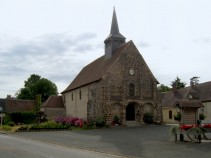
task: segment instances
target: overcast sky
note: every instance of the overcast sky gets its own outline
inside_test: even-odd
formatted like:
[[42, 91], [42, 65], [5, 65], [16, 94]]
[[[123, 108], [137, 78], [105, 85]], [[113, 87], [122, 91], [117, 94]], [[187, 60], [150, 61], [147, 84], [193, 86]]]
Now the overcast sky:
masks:
[[127, 41], [132, 40], [135, 44], [144, 58], [157, 80], [162, 84], [169, 85], [177, 76], [189, 84], [189, 79], [194, 76], [200, 76], [199, 83], [211, 81], [210, 61], [211, 61], [211, 0], [106, 0], [0, 0], [0, 98], [4, 98], [9, 94], [13, 96], [24, 85], [24, 81], [32, 74], [37, 74], [52, 81], [57, 85], [59, 92], [64, 90], [84, 66], [104, 54], [104, 40], [109, 35], [112, 17], [113, 8], [115, 5], [120, 32], [125, 36]]

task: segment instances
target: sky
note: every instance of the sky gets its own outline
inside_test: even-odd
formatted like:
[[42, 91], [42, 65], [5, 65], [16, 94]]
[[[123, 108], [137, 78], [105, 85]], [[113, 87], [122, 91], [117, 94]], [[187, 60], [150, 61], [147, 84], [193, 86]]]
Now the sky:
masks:
[[126, 41], [133, 41], [148, 65], [154, 75], [160, 83], [169, 86], [177, 76], [188, 85], [191, 77], [196, 76], [200, 77], [199, 83], [211, 81], [210, 61], [211, 57], [211, 0], [109, 0], [8, 0], [0, 0], [0, 98], [5, 98], [8, 94], [14, 96], [24, 85], [24, 81], [32, 74], [37, 74], [52, 81], [57, 85], [59, 93], [67, 87], [80, 71], [83, 67], [104, 54], [104, 41], [110, 32], [113, 8], [115, 6], [119, 27], [120, 33], [126, 37]]

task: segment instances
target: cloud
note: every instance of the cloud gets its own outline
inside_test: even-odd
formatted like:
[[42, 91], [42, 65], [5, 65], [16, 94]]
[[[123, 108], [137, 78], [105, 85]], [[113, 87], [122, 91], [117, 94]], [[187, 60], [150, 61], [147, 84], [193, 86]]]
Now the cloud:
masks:
[[149, 47], [151, 45], [149, 43], [142, 41], [138, 43], [138, 46], [142, 48]]
[[77, 45], [74, 49], [73, 47], [73, 51], [78, 52], [82, 52], [80, 53], [90, 51], [94, 49], [92, 44], [83, 44], [81, 45]]
[[200, 43], [205, 44], [210, 43], [211, 41], [210, 37], [200, 37], [198, 38], [197, 38], [192, 41], [193, 43], [197, 43], [202, 44]]
[[84, 33], [80, 35], [75, 39], [78, 41], [84, 41], [92, 39], [96, 37], [96, 34], [94, 33]]
[[[0, 50], [0, 65], [1, 69], [0, 73], [1, 79], [1, 83], [5, 83], [3, 89], [8, 89], [6, 85], [14, 85], [17, 89], [16, 82], [16, 76], [18, 76], [18, 80], [22, 79], [22, 82], [27, 79], [25, 74], [30, 75], [35, 73], [51, 80], [54, 82], [68, 82], [74, 78], [83, 66], [82, 63], [84, 63], [86, 59], [82, 58], [84, 53], [98, 49], [98, 45], [91, 41], [97, 36], [92, 33], [85, 33], [74, 36], [70, 34], [66, 33], [61, 34], [49, 34], [45, 35], [29, 40], [18, 40], [18, 42], [12, 42], [11, 45], [3, 47], [4, 44], [1, 45]], [[12, 84], [11, 82], [8, 78], [13, 78]], [[10, 41], [3, 41], [1, 38], [1, 42], [10, 42]]]

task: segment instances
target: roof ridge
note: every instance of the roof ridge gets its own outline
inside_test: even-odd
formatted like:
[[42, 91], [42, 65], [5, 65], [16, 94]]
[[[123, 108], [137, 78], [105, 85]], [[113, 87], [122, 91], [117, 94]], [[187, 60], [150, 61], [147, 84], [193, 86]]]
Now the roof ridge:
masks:
[[51, 96], [50, 95], [46, 101], [45, 101], [41, 107], [44, 107], [46, 104], [47, 106], [47, 104], [49, 101]]
[[[66, 92], [70, 91], [74, 89], [97, 81], [101, 79], [110, 67], [116, 60], [122, 51], [123, 51], [133, 42], [131, 41], [128, 42], [123, 44], [116, 49], [113, 56], [110, 58], [106, 58], [105, 55], [102, 56], [90, 63], [84, 67], [83, 68], [73, 80], [65, 90], [61, 92], [62, 94]], [[90, 73], [95, 73], [93, 74]], [[89, 76], [90, 75], [92, 76]]]

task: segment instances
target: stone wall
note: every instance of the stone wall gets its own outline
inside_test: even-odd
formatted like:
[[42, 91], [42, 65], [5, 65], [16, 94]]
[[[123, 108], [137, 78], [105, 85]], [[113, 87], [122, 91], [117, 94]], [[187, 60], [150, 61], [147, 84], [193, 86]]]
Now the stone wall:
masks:
[[[107, 124], [111, 124], [115, 115], [120, 118], [120, 121], [123, 125], [127, 119], [127, 110], [129, 105], [131, 106], [135, 121], [142, 122], [143, 118], [143, 114], [147, 112], [152, 112], [154, 115], [154, 121], [161, 121], [161, 107], [159, 106], [160, 100], [160, 95], [157, 89], [157, 81], [154, 77], [141, 55], [133, 43], [134, 42], [130, 42], [130, 44], [113, 64], [107, 72], [103, 76], [101, 80], [90, 84], [86, 86], [79, 88], [70, 92], [65, 93], [66, 99], [65, 105], [66, 107], [67, 115], [71, 116], [75, 116], [85, 118], [85, 115], [88, 121], [92, 121], [99, 117], [105, 117]], [[82, 100], [78, 99], [78, 94], [81, 89], [83, 96]]]
[[[159, 93], [157, 89], [157, 81], [154, 77], [146, 64], [144, 60], [132, 42], [129, 47], [123, 52], [119, 58], [112, 66], [109, 70], [104, 76], [101, 82], [103, 87], [102, 100], [103, 107], [105, 116], [107, 123], [111, 123], [115, 115], [117, 115], [121, 118], [121, 122], [124, 124], [126, 120], [126, 107], [131, 103], [133, 103], [135, 107], [135, 120], [142, 123], [143, 114], [146, 112], [150, 112], [154, 113], [154, 119], [161, 122], [161, 108], [159, 105], [160, 100]], [[130, 89], [131, 85], [133, 85], [133, 94]], [[128, 74], [131, 70], [135, 73]]]
[[103, 87], [101, 86], [101, 82], [95, 82], [89, 85], [88, 99], [89, 97], [87, 104], [87, 115], [88, 121], [90, 121], [94, 120], [99, 117], [104, 117], [104, 112], [102, 106], [103, 106], [102, 103], [102, 91]]

